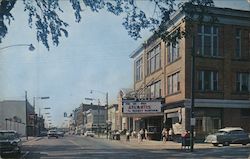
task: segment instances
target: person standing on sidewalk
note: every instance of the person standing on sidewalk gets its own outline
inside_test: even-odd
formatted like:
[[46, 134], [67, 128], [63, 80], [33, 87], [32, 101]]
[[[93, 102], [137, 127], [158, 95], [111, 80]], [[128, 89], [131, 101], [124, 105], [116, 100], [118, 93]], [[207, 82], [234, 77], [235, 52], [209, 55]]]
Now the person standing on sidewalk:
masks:
[[162, 133], [162, 141], [165, 142], [166, 142], [166, 128], [163, 128]]
[[144, 133], [143, 129], [141, 129], [138, 134], [138, 141], [141, 142], [143, 141]]
[[130, 141], [130, 133], [127, 129], [126, 136], [126, 141]]
[[173, 139], [173, 129], [171, 127], [169, 130], [169, 140], [172, 141]]
[[145, 131], [145, 140], [148, 140], [148, 132], [146, 128]]

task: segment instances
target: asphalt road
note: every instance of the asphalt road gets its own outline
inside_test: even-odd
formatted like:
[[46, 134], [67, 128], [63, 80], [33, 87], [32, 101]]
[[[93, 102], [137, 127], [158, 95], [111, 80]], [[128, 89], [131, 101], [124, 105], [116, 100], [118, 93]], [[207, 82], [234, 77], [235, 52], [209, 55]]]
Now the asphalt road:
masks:
[[235, 159], [250, 159], [250, 145], [246, 146], [236, 145], [238, 146], [216, 147], [210, 147], [196, 148], [195, 152], [190, 152], [185, 150], [181, 150], [177, 144], [176, 149], [174, 144], [164, 148], [162, 145], [156, 142], [153, 145], [149, 143], [138, 143], [134, 142], [129, 143], [125, 141], [111, 141], [104, 139], [93, 138], [89, 137], [75, 136], [66, 136], [66, 137], [57, 139], [53, 138], [48, 139], [45, 137], [34, 140], [24, 143], [24, 146], [21, 158], [26, 159], [87, 159], [91, 158], [96, 159], [137, 159], [152, 159], [185, 158], [217, 158], [226, 159], [230, 158]]

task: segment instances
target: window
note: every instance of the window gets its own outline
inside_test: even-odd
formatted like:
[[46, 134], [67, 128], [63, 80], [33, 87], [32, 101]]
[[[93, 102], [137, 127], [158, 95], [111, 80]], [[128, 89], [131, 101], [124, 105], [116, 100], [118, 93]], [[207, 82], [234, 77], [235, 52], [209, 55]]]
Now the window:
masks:
[[180, 91], [180, 85], [179, 72], [178, 72], [174, 74], [173, 74], [169, 76], [168, 75], [167, 82], [167, 91], [169, 95], [175, 93], [176, 93]]
[[177, 43], [171, 43], [173, 42], [169, 43], [167, 54], [168, 59], [168, 63], [174, 62], [175, 60], [179, 58], [179, 40], [177, 37], [176, 42]]
[[218, 49], [218, 28], [214, 26], [206, 25], [201, 25], [203, 26], [198, 26], [198, 51], [199, 49], [198, 54], [205, 56], [212, 56], [214, 57], [219, 56]]
[[141, 58], [137, 60], [135, 64], [135, 80], [137, 81], [142, 80], [143, 76], [143, 71], [142, 62], [142, 58]]
[[235, 39], [236, 37], [235, 42], [235, 56], [236, 58], [240, 58], [241, 56], [241, 30], [240, 29], [236, 29], [235, 33], [236, 31], [236, 35]]
[[147, 73], [148, 75], [159, 69], [161, 66], [160, 48], [160, 45], [158, 45], [147, 54]]
[[250, 109], [246, 108], [242, 108], [241, 111], [241, 116], [248, 117], [250, 117]]
[[148, 93], [147, 93], [147, 97], [150, 98], [157, 98], [161, 97], [161, 81], [159, 81], [155, 83], [149, 86], [148, 85], [147, 92], [150, 92]]
[[218, 72], [216, 71], [198, 71], [198, 89], [202, 91], [217, 91], [218, 89]]
[[236, 73], [236, 91], [241, 92], [249, 92], [250, 90], [250, 73]]

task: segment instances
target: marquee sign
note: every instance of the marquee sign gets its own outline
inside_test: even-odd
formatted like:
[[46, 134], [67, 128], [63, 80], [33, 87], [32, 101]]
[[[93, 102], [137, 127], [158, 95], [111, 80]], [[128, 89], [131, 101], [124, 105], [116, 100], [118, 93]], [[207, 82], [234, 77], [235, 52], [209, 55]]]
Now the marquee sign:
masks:
[[161, 111], [161, 105], [162, 105], [160, 101], [159, 102], [155, 101], [123, 101], [122, 105], [123, 109], [123, 113], [138, 114], [143, 114], [156, 113], [160, 113]]

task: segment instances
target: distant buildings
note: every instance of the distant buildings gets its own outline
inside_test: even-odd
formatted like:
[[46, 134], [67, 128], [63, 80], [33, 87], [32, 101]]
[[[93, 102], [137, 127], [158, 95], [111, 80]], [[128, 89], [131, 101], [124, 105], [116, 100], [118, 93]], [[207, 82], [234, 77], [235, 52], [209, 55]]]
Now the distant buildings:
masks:
[[7, 100], [5, 101], [1, 101], [0, 104], [0, 129], [3, 130], [14, 130], [16, 131], [23, 136], [27, 135], [26, 134], [26, 117], [28, 122], [27, 124], [28, 132], [27, 132], [29, 136], [34, 136], [38, 135], [38, 130], [44, 125], [39, 121], [43, 122], [42, 119], [37, 117], [37, 114], [34, 113], [34, 109], [28, 101], [27, 106], [27, 117], [26, 114], [26, 105], [25, 101]]

